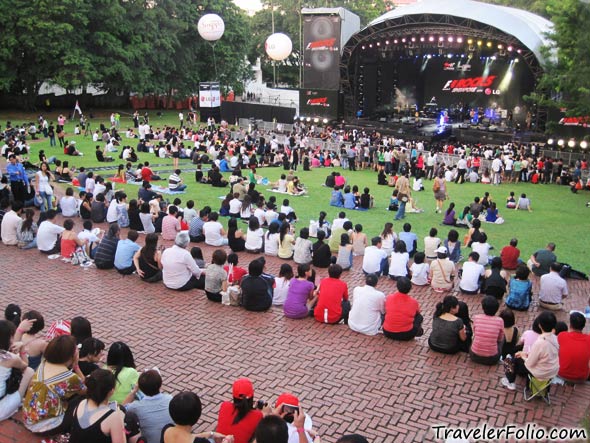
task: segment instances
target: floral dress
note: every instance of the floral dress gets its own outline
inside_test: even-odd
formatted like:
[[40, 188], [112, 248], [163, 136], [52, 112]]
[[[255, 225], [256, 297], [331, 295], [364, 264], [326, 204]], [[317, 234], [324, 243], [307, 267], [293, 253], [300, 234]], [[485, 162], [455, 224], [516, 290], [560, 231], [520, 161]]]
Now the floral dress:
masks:
[[63, 372], [45, 380], [44, 374], [45, 364], [45, 360], [43, 360], [32, 379], [23, 402], [23, 408], [26, 428], [32, 432], [38, 433], [48, 431], [57, 427], [62, 423], [67, 405], [67, 399], [85, 389], [85, 386], [78, 376], [70, 370]]

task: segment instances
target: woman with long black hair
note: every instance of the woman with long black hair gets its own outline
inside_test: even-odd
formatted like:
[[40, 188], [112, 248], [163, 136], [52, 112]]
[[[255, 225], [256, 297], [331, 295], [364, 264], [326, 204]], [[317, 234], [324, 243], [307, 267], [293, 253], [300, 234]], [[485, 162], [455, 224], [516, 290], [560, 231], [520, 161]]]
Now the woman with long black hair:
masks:
[[221, 404], [218, 417], [217, 432], [222, 434], [234, 436], [234, 443], [248, 443], [252, 438], [258, 424], [263, 416], [262, 412], [254, 407], [254, 389], [250, 380], [246, 378], [236, 380], [233, 384], [232, 391], [233, 400], [224, 402]]

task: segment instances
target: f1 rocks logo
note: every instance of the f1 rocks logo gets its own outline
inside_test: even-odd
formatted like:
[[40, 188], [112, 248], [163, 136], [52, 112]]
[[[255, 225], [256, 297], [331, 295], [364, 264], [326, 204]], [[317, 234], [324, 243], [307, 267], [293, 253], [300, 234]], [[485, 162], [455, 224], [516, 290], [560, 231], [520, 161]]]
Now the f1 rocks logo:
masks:
[[316, 98], [311, 98], [307, 100], [307, 105], [310, 106], [316, 106], [329, 107], [330, 105], [328, 102], [328, 98], [326, 97], [318, 97]]
[[484, 92], [485, 89], [492, 87], [495, 80], [498, 76], [492, 75], [493, 76], [481, 77], [476, 77], [466, 78], [462, 79], [450, 80], [446, 82], [442, 89], [444, 91], [449, 91], [453, 93], [469, 93]]

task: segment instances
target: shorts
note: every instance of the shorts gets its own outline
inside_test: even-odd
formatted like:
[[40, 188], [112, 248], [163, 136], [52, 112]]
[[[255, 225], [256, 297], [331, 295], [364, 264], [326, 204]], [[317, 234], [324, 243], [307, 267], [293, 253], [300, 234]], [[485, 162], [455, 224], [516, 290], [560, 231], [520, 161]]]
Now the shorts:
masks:
[[172, 152], [172, 158], [180, 158], [180, 154], [177, 150], [176, 152]]

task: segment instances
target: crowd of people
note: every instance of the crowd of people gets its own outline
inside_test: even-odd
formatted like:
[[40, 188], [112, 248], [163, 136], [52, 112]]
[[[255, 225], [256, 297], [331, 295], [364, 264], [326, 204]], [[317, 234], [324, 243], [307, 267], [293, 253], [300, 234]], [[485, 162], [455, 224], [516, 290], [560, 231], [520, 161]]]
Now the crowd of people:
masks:
[[[325, 154], [305, 145], [306, 136], [291, 136], [288, 146], [280, 147], [274, 138], [267, 144], [248, 135], [243, 143], [223, 140], [223, 131], [198, 131], [191, 135], [197, 154], [202, 144], [215, 164], [206, 178], [197, 169], [196, 181], [232, 188], [218, 210], [177, 199], [170, 205], [152, 189], [148, 161], [133, 176], [142, 180], [137, 199], [131, 199], [89, 172], [74, 177], [83, 189], [76, 197], [70, 187], [56, 205], [48, 159], [42, 159], [34, 180], [35, 199], [38, 195], [42, 212], [37, 223], [32, 210], [25, 207], [28, 178], [16, 152], [7, 149], [12, 205], [2, 199], [0, 233], [4, 245], [37, 250], [73, 263], [135, 276], [147, 283], [161, 282], [168, 290], [202, 290], [210, 302], [239, 306], [258, 313], [279, 305], [288, 319], [313, 318], [320, 323], [345, 324], [358, 333], [405, 341], [424, 335], [424, 321], [430, 322], [428, 345], [433, 351], [448, 354], [467, 352], [474, 363], [489, 365], [504, 361], [506, 376], [500, 383], [514, 390], [516, 375], [528, 376], [527, 385], [532, 392], [531, 380], [547, 381], [559, 376], [572, 383], [589, 379], [590, 339], [583, 332], [585, 317], [572, 313], [568, 332], [557, 322], [554, 312], [560, 310], [569, 292], [552, 243], [532, 254], [526, 263], [522, 258], [515, 238], [495, 256], [481, 222], [498, 222], [500, 212], [488, 193], [477, 198], [456, 217], [454, 202], [444, 209], [448, 194], [445, 184], [454, 179], [459, 184], [478, 169], [470, 159], [478, 158], [475, 149], [455, 152], [462, 157], [455, 168], [436, 161], [434, 150], [426, 154], [420, 144], [386, 145], [372, 151], [373, 136], [349, 134], [360, 145], [327, 154], [331, 164], [351, 169], [375, 167], [378, 177], [389, 174], [386, 184], [395, 186], [390, 208], [397, 206], [395, 220], [404, 219], [407, 202], [412, 208], [412, 193], [424, 189], [418, 180], [432, 179], [437, 212], [445, 212], [443, 224], [451, 227], [443, 240], [434, 226], [422, 240], [407, 222], [397, 234], [389, 221], [378, 235], [370, 237], [342, 211], [330, 224], [325, 211], [295, 234], [296, 211], [285, 198], [279, 208], [275, 197], [266, 198], [256, 190], [256, 165], [277, 164], [277, 154], [283, 155], [280, 162], [289, 172], [276, 185], [295, 195], [301, 188], [295, 173], [299, 165], [310, 167]], [[0, 402], [0, 417], [7, 418], [23, 403], [26, 425], [32, 431], [49, 435], [70, 431], [75, 442], [103, 433], [114, 441], [161, 441], [168, 443], [187, 440], [200, 414], [200, 399], [188, 391], [172, 397], [161, 393], [162, 380], [156, 369], [138, 374], [130, 348], [120, 341], [110, 345], [105, 366], [101, 356], [106, 346], [89, 332], [91, 327], [82, 320], [55, 323], [43, 340], [44, 318], [38, 311], [29, 311], [15, 321], [18, 308], [10, 306], [6, 321], [0, 322], [0, 375], [6, 382]], [[227, 442], [268, 441], [309, 442], [317, 438], [296, 397], [286, 392], [272, 405], [254, 406], [254, 388], [249, 380], [241, 379], [233, 383], [232, 400], [221, 405], [216, 430], [189, 438], [218, 438]], [[336, 172], [327, 181], [333, 190], [330, 204], [347, 210], [368, 209], [374, 204], [369, 190], [347, 185]], [[140, 144], [159, 139], [174, 160], [180, 158], [188, 128], [151, 133], [149, 128], [139, 129]], [[539, 307], [543, 308], [531, 330], [520, 335], [516, 328], [514, 311], [529, 309], [533, 298], [530, 271], [540, 277]], [[513, 154], [502, 152], [487, 155], [485, 150], [481, 155], [492, 160], [492, 183], [522, 179], [522, 171], [506, 168]], [[441, 297], [432, 319], [425, 320], [413, 290], [426, 285]], [[352, 268], [355, 256], [359, 256], [366, 283], [350, 290], [342, 275]], [[482, 313], [470, 318], [468, 306], [455, 296], [459, 293], [469, 296], [482, 293]], [[523, 193], [517, 202], [513, 192], [506, 200], [506, 209], [531, 210], [530, 202]], [[284, 259], [277, 276], [265, 272], [266, 256]], [[394, 281], [397, 289], [387, 296], [378, 288], [384, 278]], [[259, 256], [241, 268], [238, 253], [245, 251]], [[206, 265], [201, 248], [190, 243], [212, 246], [211, 262]], [[220, 173], [227, 156], [232, 174], [227, 182]], [[176, 169], [168, 184], [180, 189], [180, 170]], [[317, 281], [314, 268], [327, 268], [327, 277]], [[74, 178], [64, 161], [58, 176]], [[83, 231], [74, 232], [76, 215], [83, 219]], [[57, 205], [65, 219], [61, 226], [56, 223]], [[249, 184], [240, 173], [245, 166], [250, 167]], [[455, 226], [469, 229], [462, 240]], [[159, 245], [160, 239], [175, 243], [166, 249]], [[218, 219], [228, 215], [227, 231]], [[138, 245], [139, 234], [145, 234], [144, 246]], [[187, 156], [202, 163], [202, 154]], [[358, 435], [341, 441], [360, 442]], [[105, 231], [93, 225], [108, 222]], [[247, 229], [240, 229], [239, 221], [247, 222]], [[21, 372], [18, 384], [11, 378]], [[121, 228], [128, 228], [123, 240]]]

